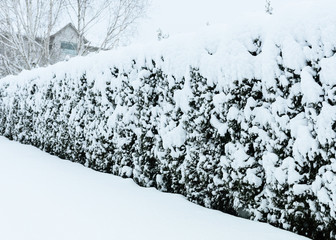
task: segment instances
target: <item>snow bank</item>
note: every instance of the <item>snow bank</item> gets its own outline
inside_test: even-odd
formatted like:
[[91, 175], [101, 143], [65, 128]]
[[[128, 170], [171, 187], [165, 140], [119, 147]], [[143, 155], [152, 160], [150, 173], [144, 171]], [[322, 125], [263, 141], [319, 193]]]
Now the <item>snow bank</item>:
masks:
[[298, 240], [303, 240], [307, 238], [261, 223], [254, 222], [232, 216], [198, 206], [175, 194], [164, 194], [152, 188], [140, 188], [132, 180], [119, 178], [112, 175], [107, 175], [84, 168], [78, 164], [70, 163], [40, 151], [30, 146], [26, 146], [0, 137], [0, 187], [1, 191], [0, 206], [0, 239], [11, 240], [90, 240], [94, 239], [101, 240], [115, 239], [130, 240], [173, 240], [191, 239], [198, 240], [210, 239], [215, 240], [229, 239], [244, 240], [281, 240], [285, 239]]

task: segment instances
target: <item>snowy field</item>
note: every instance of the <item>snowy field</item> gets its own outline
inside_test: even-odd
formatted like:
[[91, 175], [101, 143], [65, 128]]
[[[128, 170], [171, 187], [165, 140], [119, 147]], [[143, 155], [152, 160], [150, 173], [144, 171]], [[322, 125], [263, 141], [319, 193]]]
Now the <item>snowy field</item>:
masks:
[[0, 240], [67, 240], [140, 239], [173, 239], [246, 240], [297, 240], [306, 238], [267, 225], [238, 218], [216, 211], [203, 208], [189, 202], [179, 195], [162, 193], [152, 188], [148, 189], [139, 187], [131, 179], [125, 179], [93, 171], [80, 165], [51, 156], [33, 147], [20, 144], [0, 137]]

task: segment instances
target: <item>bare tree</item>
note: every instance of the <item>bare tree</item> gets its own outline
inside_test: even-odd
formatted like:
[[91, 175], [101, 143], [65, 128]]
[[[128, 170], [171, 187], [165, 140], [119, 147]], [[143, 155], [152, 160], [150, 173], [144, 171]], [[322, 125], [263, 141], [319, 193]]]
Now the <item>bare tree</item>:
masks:
[[99, 49], [110, 49], [118, 45], [120, 39], [133, 30], [133, 27], [137, 20], [145, 15], [148, 4], [148, 0], [98, 0], [94, 1], [88, 0], [67, 0], [68, 2], [67, 8], [68, 14], [71, 20], [72, 24], [76, 26], [79, 34], [78, 42], [77, 46], [79, 55], [83, 55], [90, 46], [90, 43], [86, 43], [84, 36], [93, 28], [98, 25], [103, 26], [100, 30], [100, 41], [95, 43]]
[[24, 69], [31, 69], [42, 64], [44, 65], [49, 63], [50, 50], [49, 49], [50, 35], [63, 5], [64, 0], [0, 0], [0, 75], [16, 74]]
[[158, 41], [162, 41], [161, 40], [169, 38], [169, 34], [168, 33], [164, 33], [160, 27], [157, 31], [157, 37]]
[[[81, 55], [93, 50], [110, 49], [118, 45], [119, 41], [134, 29], [135, 24], [137, 20], [145, 15], [148, 4], [148, 0], [0, 0], [0, 77], [10, 74], [15, 74], [25, 69], [31, 69], [37, 66], [47, 65], [55, 62], [53, 58], [57, 55], [56, 50], [51, 46], [52, 36], [56, 24], [61, 16], [63, 21], [70, 21], [77, 29], [79, 37], [77, 39], [77, 54]], [[89, 31], [97, 29], [99, 25], [99, 40], [92, 44], [87, 41], [85, 37]]]
[[57, 21], [61, 12], [65, 9], [64, 4], [65, 4], [65, 0], [49, 0], [49, 6], [47, 14], [47, 21], [46, 32], [44, 36], [44, 49], [45, 61], [48, 65], [50, 62], [50, 57], [52, 53], [50, 51], [50, 39], [52, 32], [55, 27]]
[[271, 5], [271, 1], [270, 0], [266, 0], [265, 9], [266, 13], [270, 15], [274, 14], [273, 13], [273, 7]]

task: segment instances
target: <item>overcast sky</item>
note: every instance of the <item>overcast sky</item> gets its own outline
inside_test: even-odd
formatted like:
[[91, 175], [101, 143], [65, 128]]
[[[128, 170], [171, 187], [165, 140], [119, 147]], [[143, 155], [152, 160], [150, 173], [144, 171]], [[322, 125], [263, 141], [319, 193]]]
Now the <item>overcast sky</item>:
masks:
[[[168, 33], [171, 35], [184, 32], [192, 32], [207, 25], [207, 22], [212, 25], [225, 24], [229, 24], [233, 21], [239, 21], [239, 18], [248, 15], [256, 15], [265, 14], [265, 0], [151, 0], [152, 4], [149, 10], [147, 19], [141, 21], [138, 30], [137, 42], [144, 42], [156, 39], [156, 32], [158, 28], [161, 28], [163, 32]], [[272, 5], [276, 12], [276, 10], [286, 5], [286, 3], [296, 1], [310, 1], [308, 0], [271, 0]]]
[[[130, 43], [128, 40], [125, 44], [134, 43], [147, 43], [150, 41], [157, 41], [157, 31], [159, 28], [165, 33], [167, 33], [171, 36], [182, 33], [196, 32], [201, 28], [205, 28], [208, 22], [211, 25], [232, 24], [243, 19], [252, 19], [256, 16], [265, 15], [265, 8], [266, 0], [149, 0], [151, 4], [148, 10], [147, 18], [139, 20], [139, 24], [137, 27], [137, 31]], [[318, 2], [321, 0], [271, 0], [271, 4], [274, 10], [274, 14], [282, 13], [288, 10], [293, 11], [299, 10], [300, 6], [309, 6], [309, 2]], [[100, 41], [101, 37], [101, 32], [99, 26], [91, 29], [87, 35], [87, 38], [94, 43]]]

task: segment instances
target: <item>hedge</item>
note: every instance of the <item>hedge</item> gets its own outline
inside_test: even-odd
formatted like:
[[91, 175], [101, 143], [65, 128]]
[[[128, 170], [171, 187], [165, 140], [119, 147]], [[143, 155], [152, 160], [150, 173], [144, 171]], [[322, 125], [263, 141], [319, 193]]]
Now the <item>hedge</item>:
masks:
[[[336, 41], [332, 44], [291, 37], [272, 42], [266, 36], [254, 35], [242, 41], [222, 46], [213, 51], [198, 49], [196, 62], [189, 56], [185, 65], [175, 63], [177, 55], [169, 55], [171, 43], [166, 45], [167, 51], [156, 55], [136, 57], [124, 57], [120, 64], [117, 59], [126, 51], [113, 52], [59, 64], [55, 67], [39, 70], [0, 80], [0, 134], [10, 139], [35, 146], [51, 154], [79, 163], [96, 170], [132, 179], [141, 186], [154, 187], [162, 191], [181, 194], [191, 201], [206, 207], [264, 222], [316, 239], [336, 239], [336, 144]], [[177, 47], [176, 52], [187, 55], [192, 48]], [[102, 67], [92, 62], [101, 58]], [[114, 54], [111, 61], [105, 57]], [[85, 62], [82, 68], [78, 67], [81, 61]]]

